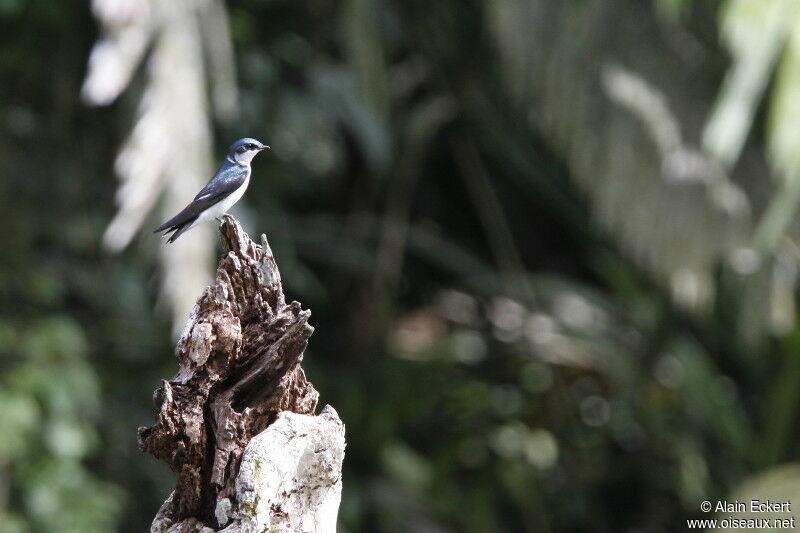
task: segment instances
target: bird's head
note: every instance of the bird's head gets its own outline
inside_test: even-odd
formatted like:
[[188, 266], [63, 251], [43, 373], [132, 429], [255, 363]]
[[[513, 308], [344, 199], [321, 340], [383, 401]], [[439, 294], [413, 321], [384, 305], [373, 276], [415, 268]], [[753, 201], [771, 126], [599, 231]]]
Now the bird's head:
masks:
[[252, 159], [261, 151], [270, 149], [270, 147], [252, 138], [242, 138], [233, 143], [230, 147], [228, 157], [235, 162], [241, 164], [249, 164]]

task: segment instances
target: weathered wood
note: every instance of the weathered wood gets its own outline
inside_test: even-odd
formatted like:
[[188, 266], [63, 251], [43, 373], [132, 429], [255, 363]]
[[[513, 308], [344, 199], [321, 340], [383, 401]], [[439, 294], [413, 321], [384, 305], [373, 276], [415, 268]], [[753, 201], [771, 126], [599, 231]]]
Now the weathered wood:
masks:
[[[333, 408], [327, 407], [319, 417], [314, 416], [319, 394], [307, 380], [300, 364], [313, 328], [308, 323], [310, 313], [297, 302], [286, 303], [279, 272], [265, 235], [259, 244], [254, 243], [231, 216], [225, 216], [220, 227], [224, 254], [218, 266], [215, 284], [206, 288], [192, 312], [175, 352], [180, 364], [178, 374], [155, 391], [156, 425], [139, 429], [139, 447], [168, 464], [177, 477], [177, 487], [153, 523], [152, 531], [200, 531], [206, 528], [246, 531], [230, 521], [246, 519], [253, 524], [266, 524], [283, 531], [328, 530], [317, 527], [296, 529], [285, 524], [315, 524], [315, 519], [281, 516], [280, 505], [266, 507], [271, 516], [252, 517], [252, 501], [243, 508], [242, 493], [237, 491], [237, 479], [243, 454], [251, 440], [280, 419], [287, 419], [290, 413], [310, 416], [301, 440], [291, 439], [297, 447], [315, 431], [321, 435], [315, 441], [329, 443], [329, 448], [314, 450], [318, 460], [305, 464], [301, 470], [312, 476], [315, 491], [322, 491], [314, 501], [327, 501], [324, 516], [330, 517], [331, 500], [337, 509], [345, 431]], [[246, 470], [252, 474], [253, 461], [263, 464], [283, 456], [278, 449], [274, 458], [261, 446], [255, 458], [251, 457]], [[273, 495], [256, 495], [255, 501], [267, 502]], [[294, 479], [296, 491], [301, 491], [304, 479]], [[316, 509], [306, 509], [307, 516], [316, 516]], [[328, 517], [325, 527], [335, 527], [335, 511], [332, 525]], [[292, 472], [291, 461], [280, 468]], [[316, 466], [323, 470], [312, 475]], [[330, 486], [319, 482], [324, 477]], [[295, 505], [291, 513], [300, 512]]]

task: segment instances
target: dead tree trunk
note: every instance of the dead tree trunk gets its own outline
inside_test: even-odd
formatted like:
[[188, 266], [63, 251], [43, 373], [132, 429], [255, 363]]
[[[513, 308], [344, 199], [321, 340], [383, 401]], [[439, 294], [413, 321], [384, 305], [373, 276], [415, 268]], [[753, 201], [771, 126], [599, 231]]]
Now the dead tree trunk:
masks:
[[253, 242], [233, 217], [225, 216], [220, 227], [224, 255], [218, 266], [215, 284], [206, 288], [192, 312], [176, 350], [180, 366], [178, 374], [155, 391], [156, 425], [139, 429], [139, 448], [166, 462], [177, 476], [177, 487], [156, 516], [150, 531], [183, 533], [221, 531], [228, 533], [259, 531], [334, 531], [341, 491], [341, 468], [344, 450], [344, 427], [333, 408], [326, 406], [318, 416], [314, 415], [319, 395], [306, 379], [300, 364], [313, 328], [308, 324], [309, 311], [301, 309], [299, 302], [285, 302], [280, 275], [266, 237], [262, 234], [260, 245]]

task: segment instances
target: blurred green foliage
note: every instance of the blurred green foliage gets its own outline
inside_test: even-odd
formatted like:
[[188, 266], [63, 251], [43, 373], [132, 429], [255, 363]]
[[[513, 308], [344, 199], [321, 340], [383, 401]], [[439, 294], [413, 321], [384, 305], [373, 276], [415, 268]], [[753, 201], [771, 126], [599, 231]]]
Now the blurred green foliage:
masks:
[[[698, 516], [699, 500], [722, 498], [751, 474], [796, 459], [800, 330], [793, 320], [780, 336], [758, 329], [759, 342], [743, 342], [742, 317], [750, 317], [747, 297], [764, 279], [739, 275], [721, 265], [712, 278], [717, 298], [707, 310], [692, 313], [674, 302], [667, 287], [622, 244], [627, 228], [610, 231], [592, 205], [597, 198], [574, 186], [582, 155], [594, 149], [592, 130], [571, 150], [533, 125], [559, 126], [559, 114], [600, 102], [569, 102], [546, 117], [526, 106], [543, 92], [537, 81], [507, 69], [535, 61], [533, 50], [520, 48], [517, 62], [500, 61], [491, 1], [239, 0], [228, 3], [240, 77], [241, 117], [217, 131], [218, 156], [229, 140], [247, 134], [269, 143], [274, 150], [258, 162], [241, 216], [250, 231], [268, 233], [290, 295], [312, 310], [315, 330], [306, 358], [307, 374], [348, 426], [341, 531], [669, 531], [683, 528], [685, 518]], [[0, 211], [4, 214], [0, 277], [0, 531], [143, 531], [171, 489], [173, 478], [164, 466], [136, 451], [135, 428], [152, 422], [150, 392], [175, 370], [166, 316], [156, 310], [155, 238], [148, 234], [118, 257], [103, 253], [98, 242], [113, 211], [113, 157], [128, 130], [139, 86], [110, 109], [88, 110], [77, 96], [96, 28], [83, 2], [0, 1]], [[717, 28], [717, 10], [689, 1], [553, 3], [513, 0], [514, 7], [530, 5], [530, 19], [557, 32], [619, 14], [619, 32], [636, 32], [632, 19], [665, 30], [637, 36], [649, 45], [699, 53], [700, 62], [669, 58], [687, 77], [668, 81], [700, 89], [710, 105], [722, 80], [728, 52], [707, 30]], [[767, 182], [758, 163], [737, 170], [736, 179], [750, 195], [758, 215], [778, 196], [754, 182]], [[616, 195], [632, 210], [646, 201], [640, 188], [599, 186], [601, 194]], [[763, 163], [761, 132], [749, 136], [754, 159]], [[697, 99], [669, 101], [681, 116]], [[675, 218], [691, 215], [692, 204], [674, 204]], [[508, 26], [506, 44], [528, 42]], [[583, 54], [578, 34], [570, 34], [565, 44]], [[699, 71], [710, 71], [704, 83], [686, 81]], [[782, 107], [791, 95], [777, 87]], [[683, 246], [668, 249], [680, 262]], [[693, 231], [717, 236], [700, 224]], [[678, 244], [687, 235], [667, 235]], [[761, 99], [752, 99], [754, 117]]]

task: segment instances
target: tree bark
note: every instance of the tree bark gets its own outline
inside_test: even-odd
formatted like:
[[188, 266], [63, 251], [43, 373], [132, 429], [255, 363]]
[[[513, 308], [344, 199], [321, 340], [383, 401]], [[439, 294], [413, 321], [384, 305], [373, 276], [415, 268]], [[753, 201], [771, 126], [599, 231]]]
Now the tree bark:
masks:
[[327, 405], [318, 416], [314, 415], [319, 395], [306, 378], [300, 364], [313, 328], [308, 323], [310, 312], [294, 301], [286, 304], [280, 275], [265, 234], [258, 245], [251, 240], [235, 219], [226, 215], [220, 226], [224, 255], [218, 266], [215, 284], [206, 288], [192, 312], [176, 350], [180, 366], [178, 374], [155, 391], [156, 425], [139, 429], [139, 448], [166, 462], [177, 476], [176, 489], [160, 510], [151, 527], [152, 532], [167, 532], [334, 531], [341, 491], [341, 468], [344, 451], [344, 427], [334, 409]]

